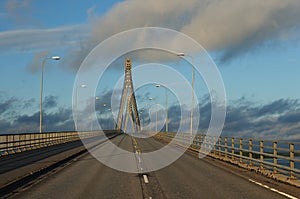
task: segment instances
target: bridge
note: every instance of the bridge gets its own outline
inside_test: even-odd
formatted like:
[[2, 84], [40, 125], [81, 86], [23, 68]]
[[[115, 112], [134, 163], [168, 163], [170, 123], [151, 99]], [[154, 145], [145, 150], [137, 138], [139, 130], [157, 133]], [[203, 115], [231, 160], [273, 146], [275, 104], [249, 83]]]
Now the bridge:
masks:
[[[126, 60], [125, 73], [129, 72], [125, 79], [120, 108], [116, 125], [116, 129], [96, 131], [60, 132], [26, 133], [20, 134], [0, 134], [0, 198], [131, 198], [154, 198], [285, 198], [300, 198], [300, 143], [274, 140], [263, 140], [252, 138], [247, 139], [243, 138], [216, 136], [199, 134], [191, 135], [185, 132], [176, 132], [150, 131], [141, 129], [132, 82], [130, 61]], [[145, 155], [165, 148], [169, 146], [169, 153], [161, 152], [158, 157], [161, 162], [172, 162], [167, 166], [156, 170], [154, 162]], [[120, 167], [136, 168], [135, 172], [124, 172], [108, 166], [116, 161]], [[180, 154], [179, 158], [173, 161], [170, 154]], [[132, 124], [132, 132], [126, 131], [128, 122]], [[122, 152], [114, 153], [116, 148], [122, 149]], [[100, 155], [96, 153], [98, 150], [103, 151]], [[115, 147], [110, 150], [109, 144]]]

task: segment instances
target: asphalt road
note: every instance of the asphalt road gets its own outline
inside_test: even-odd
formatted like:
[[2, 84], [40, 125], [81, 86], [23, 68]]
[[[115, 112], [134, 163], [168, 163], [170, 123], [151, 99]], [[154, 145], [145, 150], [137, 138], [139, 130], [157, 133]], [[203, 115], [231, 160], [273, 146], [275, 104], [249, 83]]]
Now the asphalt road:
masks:
[[[282, 195], [288, 191], [291, 196], [297, 196], [299, 189], [280, 184], [267, 179], [261, 176], [225, 163], [209, 158], [199, 159], [195, 153], [188, 152], [183, 155], [174, 163], [160, 170], [148, 173], [144, 175], [120, 172], [110, 168], [101, 163], [90, 154], [83, 155], [67, 166], [40, 180], [35, 184], [25, 189], [14, 195], [14, 198], [132, 198], [193, 198], [265, 198], [288, 198]], [[141, 152], [153, 151], [160, 148], [164, 145], [152, 138], [146, 139], [135, 139], [135, 142], [129, 135], [122, 135], [113, 139], [114, 144], [122, 148], [134, 152], [138, 147]], [[281, 194], [276, 193], [274, 190], [279, 190]], [[276, 188], [272, 191], [272, 185]], [[261, 185], [256, 183], [262, 183]]]

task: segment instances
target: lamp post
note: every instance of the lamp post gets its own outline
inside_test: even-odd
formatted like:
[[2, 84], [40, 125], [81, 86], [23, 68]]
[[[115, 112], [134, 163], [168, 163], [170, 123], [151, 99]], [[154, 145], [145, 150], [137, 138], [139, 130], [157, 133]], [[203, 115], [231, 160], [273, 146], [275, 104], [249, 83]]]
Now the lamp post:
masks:
[[[167, 90], [164, 86], [163, 88], [165, 89], [166, 101], [166, 132], [168, 132], [168, 99]], [[163, 87], [159, 84], [156, 85], [157, 88], [161, 87]]]
[[43, 86], [44, 67], [46, 60], [50, 59], [55, 60], [60, 60], [60, 57], [58, 56], [52, 56], [50, 57], [44, 58], [41, 65], [41, 71], [40, 86], [40, 123], [39, 130], [41, 134], [42, 132], [42, 125], [43, 117], [42, 108], [42, 104]]
[[[191, 107], [190, 120], [190, 135], [192, 138], [193, 131], [192, 133], [193, 127], [193, 117], [194, 101], [194, 87], [195, 79], [194, 68], [192, 65], [192, 103]], [[192, 61], [192, 64], [194, 64], [194, 60], [192, 56], [186, 55], [184, 54], [186, 53], [179, 53], [175, 55], [183, 57], [185, 56], [187, 57], [191, 57]]]
[[75, 130], [78, 131], [77, 123], [78, 121], [78, 109], [77, 111], [78, 103], [78, 88], [85, 88], [88, 86], [86, 84], [82, 84], [78, 86], [77, 85], [75, 92], [76, 90], [76, 96], [75, 100], [76, 98], [75, 105], [75, 114], [76, 112], [75, 117], [76, 117], [75, 120]]

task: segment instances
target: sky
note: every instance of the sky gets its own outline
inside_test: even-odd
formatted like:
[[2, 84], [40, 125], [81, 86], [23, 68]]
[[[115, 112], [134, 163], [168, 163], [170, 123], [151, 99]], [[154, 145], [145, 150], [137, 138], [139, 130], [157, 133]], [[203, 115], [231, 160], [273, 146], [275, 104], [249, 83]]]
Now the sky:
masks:
[[[102, 1], [88, 0], [75, 2], [70, 0], [39, 1], [35, 0], [2, 0], [0, 4], [0, 86], [0, 133], [15, 133], [38, 132], [39, 118], [40, 70], [43, 59], [55, 55], [60, 55], [61, 61], [49, 60], [45, 61], [43, 102], [45, 131], [74, 130], [74, 122], [72, 114], [72, 102], [73, 88], [77, 72], [83, 60], [98, 44], [116, 34], [133, 28], [152, 27], [168, 28], [184, 33], [202, 45], [216, 64], [223, 79], [227, 97], [227, 115], [222, 135], [246, 137], [258, 137], [274, 139], [300, 139], [300, 94], [299, 90], [300, 80], [300, 2], [296, 0], [245, 1], [237, 0], [191, 0], [187, 1], [173, 0], [146, 0]], [[112, 127], [112, 115], [108, 109], [114, 82], [123, 76], [123, 57], [119, 57], [105, 74], [103, 82], [99, 83], [96, 94], [101, 99], [96, 102], [96, 110], [102, 122], [109, 125], [104, 128]], [[130, 54], [133, 58], [133, 66], [143, 63], [162, 62], [176, 68], [187, 80], [191, 82], [191, 68], [183, 59], [165, 56], [170, 60], [162, 60], [159, 53], [142, 51]], [[210, 104], [206, 87], [200, 74], [196, 73], [195, 91], [200, 104], [201, 119], [199, 129], [204, 132], [209, 122], [210, 114]], [[140, 107], [147, 106], [149, 97], [155, 98], [157, 103], [165, 108], [165, 97], [163, 89], [156, 89], [154, 84], [137, 90], [137, 99]], [[170, 126], [176, 129], [179, 103], [170, 92], [169, 103]], [[189, 112], [188, 96], [183, 107]], [[174, 84], [181, 83], [174, 80]], [[149, 119], [146, 114], [144, 120]], [[158, 42], [164, 42], [158, 38]]]

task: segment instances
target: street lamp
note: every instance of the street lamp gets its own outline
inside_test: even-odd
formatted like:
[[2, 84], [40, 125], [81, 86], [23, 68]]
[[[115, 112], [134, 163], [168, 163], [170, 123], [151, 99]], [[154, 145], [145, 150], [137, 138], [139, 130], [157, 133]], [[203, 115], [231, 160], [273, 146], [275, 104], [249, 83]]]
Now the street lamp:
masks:
[[77, 122], [78, 124], [78, 109], [77, 111], [78, 103], [78, 88], [85, 88], [88, 86], [85, 84], [80, 84], [82, 85], [77, 86], [75, 92], [76, 90], [76, 96], [75, 100], [76, 98], [75, 105], [75, 118], [76, 116], [75, 121], [75, 130], [78, 131]]
[[[193, 117], [194, 101], [194, 85], [195, 79], [194, 68], [192, 65], [192, 103], [191, 107], [190, 120], [190, 135], [192, 138], [193, 131], [192, 133], [193, 125]], [[192, 56], [186, 55], [184, 54], [186, 53], [178, 53], [175, 55], [183, 57], [185, 56], [187, 57], [191, 57], [192, 60], [192, 64], [194, 64], [194, 60]]]
[[43, 79], [44, 67], [46, 60], [50, 59], [55, 60], [60, 60], [60, 57], [58, 56], [51, 56], [53, 57], [48, 57], [43, 59], [41, 66], [41, 71], [40, 86], [40, 125], [39, 130], [41, 134], [42, 132], [42, 121], [43, 119], [42, 116], [43, 118], [42, 114], [43, 116], [42, 109], [42, 103], [43, 87]]
[[[167, 90], [164, 86], [163, 88], [165, 89], [166, 101], [166, 132], [168, 132], [168, 99]], [[159, 84], [156, 85], [157, 88], [161, 87], [163, 87]]]

